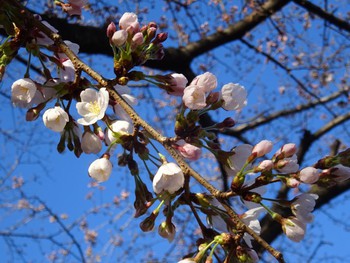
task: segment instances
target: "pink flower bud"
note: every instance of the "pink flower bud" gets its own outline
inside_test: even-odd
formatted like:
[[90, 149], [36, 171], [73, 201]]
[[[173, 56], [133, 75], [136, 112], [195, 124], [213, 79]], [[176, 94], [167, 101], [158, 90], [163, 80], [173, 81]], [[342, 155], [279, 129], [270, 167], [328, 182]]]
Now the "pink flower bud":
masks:
[[271, 171], [273, 167], [273, 162], [270, 160], [266, 160], [262, 161], [254, 170], [254, 171], [259, 172]]
[[168, 239], [169, 242], [172, 242], [174, 239], [176, 231], [175, 228], [174, 224], [167, 224], [166, 220], [159, 225], [158, 232], [161, 237]]
[[299, 167], [296, 155], [293, 155], [293, 156], [289, 158], [285, 158], [281, 160], [279, 160], [275, 166], [278, 171], [282, 173], [295, 173], [298, 171]]
[[143, 34], [140, 32], [137, 33], [133, 36], [132, 41], [133, 44], [138, 46], [143, 44], [144, 38], [143, 39]]
[[115, 46], [119, 47], [124, 45], [127, 39], [128, 35], [126, 31], [124, 30], [119, 30], [115, 32], [114, 33], [111, 40], [112, 40], [112, 42]]
[[156, 38], [156, 42], [159, 43], [163, 42], [167, 39], [168, 35], [166, 32], [161, 33], [157, 34]]
[[147, 35], [150, 42], [153, 38], [154, 38], [156, 34], [157, 28], [153, 27], [149, 27], [147, 30]]
[[168, 91], [168, 94], [175, 96], [183, 96], [184, 92], [184, 90], [188, 82], [187, 78], [182, 74], [174, 73], [169, 76], [171, 76], [170, 85], [171, 85], [170, 88], [172, 91]]
[[291, 188], [295, 188], [299, 186], [300, 184], [300, 183], [297, 179], [293, 178], [287, 178], [286, 182], [287, 186]]
[[113, 35], [116, 31], [116, 26], [112, 21], [108, 26], [106, 32], [108, 38], [111, 39]]
[[129, 32], [133, 32], [135, 33], [139, 31], [139, 24], [138, 19], [136, 14], [128, 12], [127, 12], [123, 14], [119, 21], [119, 25], [120, 29], [123, 29]]
[[202, 152], [200, 148], [193, 145], [185, 142], [184, 140], [181, 140], [177, 142], [177, 145], [179, 146], [176, 147], [182, 156], [190, 160], [194, 161], [199, 159], [201, 155], [201, 151]]
[[347, 167], [340, 164], [338, 164], [330, 169], [332, 174], [336, 176], [335, 180], [338, 182], [342, 182], [350, 178], [350, 167]]
[[292, 143], [289, 143], [284, 145], [275, 153], [275, 157], [276, 156], [282, 155], [281, 156], [279, 159], [283, 158], [287, 158], [292, 156], [296, 153], [297, 149], [296, 145]]
[[261, 157], [266, 154], [270, 152], [272, 149], [273, 145], [271, 141], [265, 140], [263, 140], [257, 144], [253, 147], [252, 154], [256, 154], [255, 158]]
[[304, 183], [308, 184], [312, 184], [318, 181], [319, 177], [320, 174], [316, 168], [312, 167], [307, 167], [303, 169], [302, 169], [299, 174], [299, 179]]

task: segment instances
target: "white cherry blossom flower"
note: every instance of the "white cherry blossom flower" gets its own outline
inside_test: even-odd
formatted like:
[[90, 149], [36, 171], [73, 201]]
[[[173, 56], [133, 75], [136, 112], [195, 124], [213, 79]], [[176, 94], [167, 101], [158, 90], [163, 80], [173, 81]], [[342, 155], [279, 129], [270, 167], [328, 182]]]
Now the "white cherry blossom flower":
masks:
[[222, 106], [223, 109], [228, 110], [239, 110], [246, 106], [247, 102], [246, 97], [247, 99], [247, 93], [244, 87], [238, 84], [230, 83], [228, 83], [222, 87], [221, 94], [221, 98], [223, 99], [224, 103]]
[[204, 91], [198, 86], [194, 85], [190, 85], [184, 89], [184, 93], [182, 98], [184, 105], [190, 109], [195, 110], [203, 109], [206, 105], [206, 96], [205, 91]]
[[80, 96], [82, 101], [76, 104], [77, 112], [84, 117], [77, 120], [79, 124], [87, 126], [95, 123], [103, 118], [109, 102], [109, 96], [108, 92], [106, 88], [102, 88], [98, 91], [90, 88], [81, 92]]
[[[251, 154], [252, 152], [253, 146], [252, 146], [248, 144], [241, 144], [243, 145], [239, 145], [232, 150], [234, 153], [234, 155], [230, 156], [229, 159], [230, 165], [230, 169], [226, 171], [231, 175], [236, 175], [243, 167], [248, 158]], [[249, 168], [251, 165], [246, 166]]]
[[307, 223], [312, 222], [314, 217], [311, 213], [313, 211], [316, 204], [316, 200], [318, 199], [318, 195], [314, 194], [304, 193], [295, 198], [291, 206], [292, 211], [295, 216], [302, 222], [306, 224]]
[[59, 78], [61, 82], [73, 82], [75, 79], [75, 69], [73, 64], [71, 60], [68, 59], [63, 62], [62, 63], [63, 68], [59, 68]]
[[196, 86], [200, 89], [205, 92], [209, 92], [213, 90], [217, 87], [217, 79], [215, 75], [209, 72], [205, 72], [204, 74], [199, 75], [193, 79], [193, 80], [190, 85], [191, 86]]
[[153, 189], [156, 194], [160, 194], [164, 191], [166, 191], [172, 194], [179, 190], [179, 189], [183, 187], [184, 181], [184, 175], [181, 169], [177, 164], [173, 163], [163, 163], [159, 168], [153, 179]]
[[277, 170], [282, 173], [295, 173], [298, 171], [299, 167], [297, 157], [295, 154], [291, 157], [282, 159], [277, 162], [276, 167]]
[[132, 134], [133, 132], [133, 127], [132, 123], [129, 122], [124, 120], [116, 120], [118, 121], [114, 121], [110, 126], [111, 129], [109, 129], [107, 130], [107, 134], [105, 140], [107, 144], [108, 145], [109, 145], [116, 140], [117, 140], [115, 133], [117, 133], [121, 135], [124, 134]]
[[[258, 219], [259, 215], [264, 211], [264, 208], [260, 206], [255, 208], [254, 208], [247, 211], [242, 215], [241, 216], [242, 221], [252, 229], [256, 234], [260, 235], [261, 228], [260, 223]], [[243, 238], [248, 246], [252, 249], [252, 245], [251, 240], [254, 238], [245, 232]]]
[[89, 176], [96, 180], [98, 182], [103, 182], [108, 180], [112, 171], [112, 164], [108, 158], [104, 157], [101, 158], [96, 160], [92, 163], [90, 165], [88, 169], [88, 172]]
[[306, 230], [306, 225], [297, 218], [295, 217], [289, 217], [291, 218], [286, 218], [282, 219], [282, 229], [288, 238], [295, 242], [300, 242], [304, 237]]
[[99, 137], [95, 134], [93, 132], [87, 131], [88, 132], [84, 132], [81, 142], [81, 147], [84, 153], [88, 154], [92, 153], [96, 154], [100, 152], [102, 148], [102, 143]]
[[[68, 40], [65, 40], [64, 42], [73, 53], [77, 55], [79, 52], [80, 46], [76, 43], [72, 42]], [[64, 53], [57, 53], [58, 57], [60, 60], [64, 60], [68, 59], [67, 55]]]
[[[131, 95], [131, 91], [129, 87], [125, 85], [117, 85], [113, 87], [115, 88], [115, 89], [121, 96], [130, 106], [134, 106], [138, 104], [138, 99]], [[129, 122], [131, 122], [131, 118], [119, 104], [116, 104], [113, 106], [113, 110], [114, 112], [120, 119], [125, 120]]]
[[192, 258], [186, 258], [184, 259], [183, 259], [177, 262], [178, 263], [196, 263], [196, 261]]
[[36, 94], [37, 90], [36, 84], [30, 79], [28, 78], [23, 78], [14, 82], [11, 87], [11, 100], [14, 105], [20, 107], [28, 107], [30, 106], [32, 101]]
[[57, 106], [53, 108], [47, 109], [43, 115], [43, 121], [45, 126], [51, 130], [55, 131], [56, 132], [62, 132], [69, 121], [69, 117], [67, 113], [61, 107]]
[[135, 13], [127, 12], [123, 14], [119, 21], [119, 25], [120, 29], [123, 29], [129, 32], [133, 32], [135, 33], [139, 31], [139, 24], [137, 15]]
[[[55, 42], [51, 39], [45, 34], [41, 31], [40, 31], [36, 37], [36, 43], [39, 45], [47, 46], [55, 44], [53, 43]], [[43, 24], [51, 30], [52, 32], [56, 33], [59, 31], [51, 25], [46, 21], [42, 21], [42, 25]]]

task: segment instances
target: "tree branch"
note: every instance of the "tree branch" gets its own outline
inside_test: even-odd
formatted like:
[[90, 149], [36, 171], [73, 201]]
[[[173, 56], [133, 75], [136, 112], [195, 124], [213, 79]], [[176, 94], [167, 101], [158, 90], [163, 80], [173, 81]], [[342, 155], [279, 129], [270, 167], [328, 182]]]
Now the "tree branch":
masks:
[[329, 13], [322, 9], [318, 6], [306, 0], [293, 0], [293, 2], [300, 6], [304, 8], [308, 11], [316, 15], [334, 25], [340, 29], [344, 30], [350, 33], [350, 24], [346, 21], [339, 18]]

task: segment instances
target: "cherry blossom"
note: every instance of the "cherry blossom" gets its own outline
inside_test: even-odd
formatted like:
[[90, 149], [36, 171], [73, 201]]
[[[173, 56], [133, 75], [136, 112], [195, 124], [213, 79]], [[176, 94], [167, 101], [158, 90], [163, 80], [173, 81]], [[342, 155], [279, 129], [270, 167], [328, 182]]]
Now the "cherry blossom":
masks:
[[193, 161], [198, 160], [200, 157], [202, 152], [200, 148], [191, 144], [187, 143], [183, 140], [179, 140], [176, 144], [176, 148], [180, 153], [183, 157]]
[[51, 130], [55, 131], [56, 132], [62, 132], [69, 121], [69, 117], [67, 113], [61, 107], [57, 106], [53, 108], [47, 109], [43, 115], [43, 121], [45, 126]]
[[[54, 41], [47, 36], [47, 35], [40, 31], [36, 37], [36, 44], [44, 46], [49, 46], [54, 44]], [[42, 21], [42, 25], [43, 24], [53, 32], [56, 33], [59, 31], [51, 25], [46, 21]], [[40, 19], [41, 21], [41, 18]]]
[[178, 263], [196, 263], [196, 261], [192, 258], [186, 258], [184, 259], [183, 259], [177, 262]]
[[311, 213], [314, 209], [318, 195], [314, 194], [304, 193], [295, 198], [291, 206], [292, 211], [293, 213], [297, 218], [297, 219], [306, 224], [313, 221], [313, 216]]
[[347, 167], [340, 164], [337, 165], [331, 168], [332, 175], [335, 175], [335, 181], [340, 182], [342, 182], [350, 178], [350, 167]]
[[[260, 214], [264, 211], [264, 208], [260, 206], [259, 207], [253, 208], [247, 211], [243, 214], [241, 216], [242, 221], [252, 229], [255, 233], [259, 235], [261, 230], [260, 222], [259, 222], [258, 218]], [[252, 245], [251, 240], [254, 238], [245, 232], [243, 238], [248, 246], [252, 249]]]
[[184, 105], [190, 109], [195, 110], [203, 109], [206, 105], [206, 96], [205, 91], [204, 91], [198, 86], [194, 85], [190, 85], [184, 89], [184, 93], [182, 98]]
[[159, 168], [153, 179], [153, 189], [156, 194], [160, 194], [164, 191], [166, 191], [172, 194], [179, 190], [179, 189], [183, 187], [184, 181], [184, 175], [181, 169], [177, 164], [173, 163], [163, 163]]
[[307, 167], [303, 169], [299, 172], [299, 178], [301, 182], [308, 184], [312, 184], [317, 182], [319, 178], [320, 173], [316, 168], [312, 167]]
[[190, 85], [190, 86], [194, 86], [192, 85], [199, 87], [199, 89], [205, 92], [209, 92], [213, 90], [217, 87], [217, 80], [216, 76], [209, 72], [205, 72], [204, 74], [199, 75], [193, 79], [193, 80]]
[[73, 64], [71, 60], [68, 59], [63, 62], [62, 63], [63, 68], [60, 68], [59, 71], [59, 77], [61, 82], [73, 82], [75, 79], [75, 69]]
[[288, 238], [295, 242], [300, 242], [304, 237], [306, 229], [306, 225], [297, 218], [295, 217], [289, 217], [291, 218], [286, 218], [282, 219], [282, 229]]
[[117, 140], [118, 140], [118, 136], [116, 134], [122, 135], [124, 134], [128, 135], [133, 133], [133, 127], [132, 123], [129, 122], [124, 120], [116, 120], [118, 121], [114, 121], [110, 126], [110, 129], [107, 130], [107, 135], [105, 139], [107, 144], [109, 145], [113, 142]]
[[108, 92], [105, 88], [101, 88], [98, 92], [94, 89], [89, 88], [81, 92], [80, 96], [82, 101], [76, 104], [77, 112], [84, 117], [77, 120], [79, 124], [87, 126], [95, 123], [103, 118], [109, 102], [109, 96]]
[[109, 159], [104, 156], [104, 157], [101, 158], [96, 160], [92, 163], [90, 165], [88, 169], [88, 172], [89, 176], [96, 180], [98, 182], [103, 182], [108, 180], [110, 176], [112, 169], [112, 164]]
[[88, 154], [92, 153], [96, 154], [100, 152], [102, 148], [102, 143], [99, 137], [95, 134], [90, 131], [86, 131], [88, 132], [84, 132], [81, 142], [81, 147], [84, 153]]
[[[80, 46], [76, 43], [72, 42], [68, 40], [65, 40], [64, 42], [68, 47], [74, 54], [78, 54], [79, 52]], [[64, 60], [68, 59], [67, 55], [64, 53], [58, 53], [57, 55], [59, 59]]]
[[127, 12], [123, 14], [119, 21], [119, 25], [120, 29], [123, 29], [129, 32], [138, 32], [139, 28], [139, 24], [137, 15], [133, 13], [129, 12]]
[[126, 30], [125, 30], [122, 29], [115, 32], [114, 33], [111, 39], [112, 43], [117, 47], [120, 47], [124, 45], [127, 39], [128, 35]]
[[174, 239], [176, 231], [174, 224], [169, 224], [165, 221], [161, 223], [158, 228], [158, 234], [162, 237], [168, 239], [169, 242], [172, 242]]
[[[131, 91], [129, 87], [125, 85], [117, 85], [113, 87], [130, 106], [134, 106], [137, 105], [138, 101], [135, 97], [131, 95]], [[131, 118], [119, 104], [115, 104], [113, 107], [114, 112], [120, 119], [125, 120], [131, 122]]]
[[71, 16], [73, 15], [77, 15], [80, 16], [82, 11], [82, 7], [86, 5], [88, 0], [68, 0], [68, 1], [70, 5], [67, 5], [63, 6], [65, 11]]
[[168, 91], [169, 94], [175, 96], [183, 96], [184, 92], [184, 90], [188, 82], [187, 78], [182, 74], [174, 73], [170, 75], [172, 76], [170, 87], [172, 90], [173, 91]]
[[23, 78], [14, 82], [11, 87], [11, 100], [14, 105], [20, 107], [26, 107], [30, 106], [32, 101], [36, 94], [37, 90], [36, 84], [30, 79], [28, 78]]
[[222, 87], [221, 93], [221, 97], [224, 103], [223, 102], [222, 108], [226, 110], [239, 110], [246, 106], [247, 102], [246, 97], [247, 97], [247, 93], [244, 87], [238, 84], [230, 83], [228, 83]]
[[270, 160], [262, 160], [264, 161], [260, 162], [258, 166], [254, 168], [254, 172], [260, 172], [271, 171], [273, 168], [273, 162]]
[[296, 153], [297, 149], [296, 145], [293, 143], [289, 143], [284, 145], [275, 153], [274, 157], [279, 157], [279, 159], [291, 157]]
[[[240, 171], [242, 169], [248, 158], [251, 154], [252, 152], [253, 146], [252, 146], [248, 144], [247, 144], [238, 145], [238, 146], [232, 150], [234, 153], [234, 155], [229, 157], [230, 166], [230, 170], [228, 170], [228, 172], [230, 175], [234, 175]], [[249, 165], [246, 167], [250, 167]]]
[[267, 140], [262, 140], [262, 141], [255, 145], [252, 150], [252, 154], [254, 154], [255, 153], [257, 158], [263, 156], [271, 151], [273, 146], [272, 142]]
[[277, 170], [282, 173], [294, 173], [298, 171], [299, 167], [297, 157], [295, 154], [291, 157], [282, 159], [277, 162], [276, 167]]

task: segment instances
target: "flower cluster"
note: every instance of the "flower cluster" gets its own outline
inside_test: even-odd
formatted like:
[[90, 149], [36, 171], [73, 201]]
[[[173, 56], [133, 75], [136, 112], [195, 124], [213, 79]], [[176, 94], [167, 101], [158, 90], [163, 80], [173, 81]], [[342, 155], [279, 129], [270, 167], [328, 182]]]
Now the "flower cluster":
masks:
[[134, 13], [127, 13], [129, 12], [123, 14], [119, 21], [119, 31], [113, 22], [108, 25], [107, 32], [107, 36], [113, 49], [114, 55], [114, 69], [117, 76], [126, 76], [130, 69], [136, 66], [144, 64], [148, 60], [159, 60], [163, 58], [164, 54], [162, 42], [164, 42], [167, 38], [167, 33], [156, 33], [157, 29], [157, 25], [152, 22], [145, 26], [141, 27], [139, 23], [138, 18]]
[[[255, 145], [244, 144], [236, 146], [230, 151], [224, 151], [219, 144], [215, 132], [231, 128], [236, 122], [230, 117], [204, 128], [199, 121], [202, 115], [221, 108], [226, 111], [240, 111], [247, 103], [247, 92], [241, 84], [230, 83], [223, 85], [220, 91], [214, 91], [218, 86], [218, 80], [210, 71], [199, 75], [189, 82], [185, 76], [178, 73], [150, 76], [140, 71], [130, 71], [150, 59], [161, 59], [164, 54], [162, 43], [168, 38], [166, 33], [156, 33], [157, 25], [152, 22], [142, 27], [134, 13], [125, 13], [120, 19], [118, 27], [112, 22], [107, 29], [107, 36], [114, 54], [114, 79], [96, 83], [83, 76], [81, 65], [76, 67], [73, 59], [79, 52], [79, 46], [73, 42], [56, 43], [37, 28], [32, 29], [24, 43], [32, 54], [43, 59], [43, 70], [46, 80], [40, 83], [29, 77], [29, 72], [22, 78], [13, 83], [11, 89], [11, 100], [15, 106], [28, 109], [25, 120], [32, 121], [41, 116], [45, 127], [61, 135], [56, 149], [61, 153], [67, 148], [79, 157], [82, 153], [99, 155], [89, 166], [88, 175], [100, 184], [110, 178], [113, 168], [112, 157], [119, 148], [118, 166], [127, 166], [135, 181], [135, 217], [144, 216], [157, 201], [158, 205], [139, 225], [143, 231], [153, 230], [159, 215], [164, 216], [158, 227], [158, 234], [171, 242], [175, 238], [176, 230], [174, 215], [178, 206], [189, 205], [192, 211], [204, 213], [208, 219], [209, 227], [192, 258], [183, 259], [179, 262], [197, 262], [205, 260], [211, 262], [214, 251], [219, 247], [225, 250], [234, 252], [231, 256], [238, 262], [258, 262], [258, 257], [252, 245], [253, 236], [259, 235], [261, 229], [259, 219], [263, 211], [270, 214], [274, 220], [281, 224], [282, 229], [288, 238], [296, 242], [301, 241], [305, 234], [307, 224], [313, 221], [312, 215], [318, 196], [310, 193], [302, 193], [291, 200], [276, 200], [264, 197], [267, 184], [278, 183], [303, 191], [306, 185], [317, 184], [321, 186], [327, 186], [350, 178], [350, 160], [348, 151], [322, 159], [315, 165], [300, 169], [297, 156], [297, 146], [292, 143], [285, 144], [269, 158], [274, 146], [273, 141], [263, 140]], [[174, 138], [157, 139], [154, 133], [134, 112], [132, 107], [139, 103], [127, 82], [143, 80], [153, 84], [166, 91], [170, 96], [181, 97], [174, 127]], [[189, 182], [194, 173], [182, 158], [192, 161], [201, 159], [203, 148], [213, 154], [222, 165], [230, 183], [229, 189], [217, 200], [212, 187], [199, 175], [193, 176], [211, 191], [212, 195], [191, 192]], [[238, 195], [246, 207], [237, 218], [253, 231], [237, 231], [237, 224], [230, 215], [226, 199]], [[67, 4], [56, 1], [69, 15], [81, 15], [81, 9], [88, 2], [84, 0], [70, 0]], [[169, 162], [152, 141], [156, 140], [166, 148], [175, 160]], [[289, 212], [289, 217], [270, 208], [266, 203], [271, 201], [281, 205]], [[146, 182], [139, 172], [139, 163], [144, 163], [151, 182]], [[58, 70], [51, 72], [46, 65], [50, 60]], [[43, 20], [44, 25], [54, 33], [58, 31]], [[153, 193], [147, 189], [152, 183]], [[53, 53], [49, 56], [42, 49]], [[68, 48], [73, 52], [63, 53]]]

